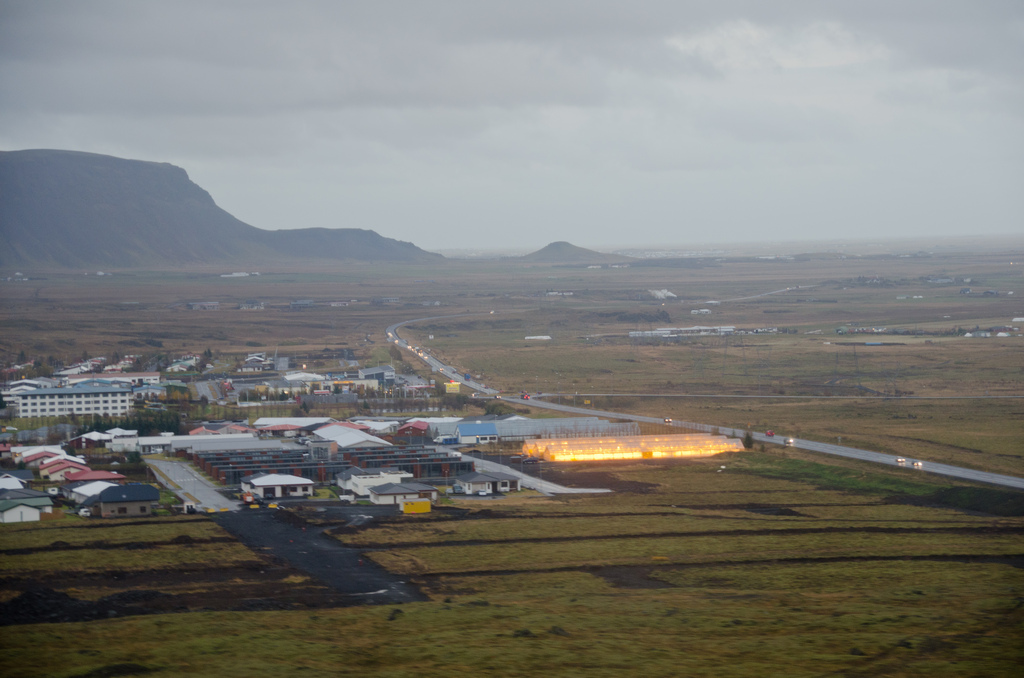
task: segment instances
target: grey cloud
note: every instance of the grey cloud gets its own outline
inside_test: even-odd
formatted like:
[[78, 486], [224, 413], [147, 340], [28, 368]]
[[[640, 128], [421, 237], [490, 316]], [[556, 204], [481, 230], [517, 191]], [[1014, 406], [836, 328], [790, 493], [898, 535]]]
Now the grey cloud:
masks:
[[[137, 2], [133, 1], [39, 2], [0, 0], [0, 148], [61, 147], [179, 163], [226, 208], [256, 226], [355, 226], [422, 243], [429, 227], [434, 241], [449, 246], [483, 234], [498, 247], [507, 228], [536, 241], [642, 235], [652, 242], [684, 237], [713, 225], [721, 233], [749, 234], [752, 220], [773, 218], [785, 237], [816, 233], [829, 204], [842, 206], [836, 228], [877, 224], [880, 231], [960, 228], [956, 215], [984, 198], [987, 222], [998, 231], [1020, 226], [1021, 201], [987, 189], [1022, 171], [1020, 156], [1024, 12], [1019, 2], [692, 2], [532, 1], [512, 3], [447, 2]], [[864, 211], [851, 196], [878, 195], [874, 211]], [[915, 177], [926, 177], [933, 189], [924, 191]]]

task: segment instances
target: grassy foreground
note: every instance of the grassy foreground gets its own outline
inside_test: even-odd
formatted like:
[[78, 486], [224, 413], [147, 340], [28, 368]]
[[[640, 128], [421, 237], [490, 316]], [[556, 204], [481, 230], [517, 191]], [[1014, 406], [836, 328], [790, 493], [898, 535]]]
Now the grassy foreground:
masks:
[[[550, 473], [582, 483], [619, 485], [615, 494], [548, 498], [535, 496], [514, 502], [463, 502], [463, 510], [399, 519], [338, 537], [368, 550], [368, 556], [417, 580], [432, 600], [399, 606], [239, 612], [190, 612], [77, 623], [7, 626], [0, 638], [0, 660], [15, 676], [172, 676], [281, 675], [448, 676], [459, 673], [495, 676], [766, 676], [1015, 676], [1024, 658], [1024, 519], [893, 501], [895, 496], [933, 498], [950, 489], [942, 481], [863, 466], [840, 470], [798, 459], [748, 453], [699, 462], [575, 467]], [[193, 528], [196, 538], [215, 535], [208, 522], [155, 525], [149, 537], [157, 542]], [[41, 538], [1, 528], [5, 543], [38, 546]], [[61, 541], [87, 546], [93, 536], [74, 536], [71, 524], [59, 528]], [[169, 564], [159, 548], [140, 553]], [[222, 554], [206, 551], [211, 568]]]

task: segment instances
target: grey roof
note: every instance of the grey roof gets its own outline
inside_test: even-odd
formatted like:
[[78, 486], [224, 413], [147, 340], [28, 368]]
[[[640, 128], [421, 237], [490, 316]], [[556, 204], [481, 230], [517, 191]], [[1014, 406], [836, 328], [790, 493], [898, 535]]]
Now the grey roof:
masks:
[[10, 500], [15, 499], [24, 499], [45, 498], [49, 499], [49, 495], [45, 492], [43, 492], [26, 488], [21, 488], [19, 489], [12, 489], [0, 490], [0, 499]]
[[508, 481], [518, 481], [520, 477], [500, 472], [490, 472], [486, 473], [478, 472], [473, 472], [461, 475], [454, 479], [461, 482], [488, 482], [505, 480]]
[[38, 510], [41, 506], [46, 505], [37, 499], [14, 499], [10, 500], [0, 499], [0, 512], [5, 512], [18, 506], [28, 506]]
[[159, 500], [159, 491], [151, 485], [145, 484], [129, 484], [127, 485], [110, 487], [104, 490], [97, 495], [99, 501], [104, 503], [111, 502], [140, 501], [155, 501]]
[[9, 476], [25, 481], [30, 481], [34, 480], [34, 473], [29, 469], [23, 469], [19, 470], [10, 470], [0, 473], [0, 477]]
[[368, 472], [358, 467], [353, 466], [336, 474], [336, 479], [346, 480], [354, 476], [370, 475]]
[[55, 395], [78, 394], [88, 394], [109, 393], [113, 392], [130, 394], [132, 391], [130, 387], [110, 385], [103, 386], [76, 386], [60, 388], [42, 388], [24, 392], [17, 395]]
[[284, 441], [277, 439], [241, 438], [233, 438], [222, 440], [203, 439], [191, 440], [176, 440], [171, 443], [172, 449], [190, 449], [196, 453], [206, 452], [255, 451], [280, 450], [285, 447]]
[[455, 435], [457, 426], [478, 422], [493, 421], [499, 435], [504, 440], [519, 440], [539, 438], [588, 437], [638, 435], [639, 429], [635, 422], [614, 422], [593, 417], [576, 417], [545, 419], [491, 419], [486, 415], [478, 417], [469, 417], [457, 422], [432, 422], [431, 425], [439, 436]]
[[419, 483], [387, 483], [369, 488], [369, 493], [380, 495], [403, 494], [417, 493], [425, 491], [437, 491], [435, 487]]

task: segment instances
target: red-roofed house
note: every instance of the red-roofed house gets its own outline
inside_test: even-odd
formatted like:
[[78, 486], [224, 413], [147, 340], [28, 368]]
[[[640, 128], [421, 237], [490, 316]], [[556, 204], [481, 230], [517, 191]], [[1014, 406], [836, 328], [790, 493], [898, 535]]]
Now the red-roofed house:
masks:
[[65, 483], [73, 483], [79, 481], [84, 481], [88, 482], [97, 481], [105, 481], [119, 484], [126, 480], [125, 476], [121, 474], [113, 472], [101, 470], [90, 470], [69, 473], [65, 474], [64, 479]]
[[43, 464], [51, 461], [55, 459], [60, 459], [65, 458], [60, 454], [55, 452], [43, 451], [27, 456], [22, 459], [26, 466], [30, 468], [35, 468], [39, 467]]
[[107, 442], [113, 440], [113, 436], [109, 434], [97, 432], [89, 432], [68, 441], [68, 446], [74, 449], [93, 449], [106, 447]]
[[412, 421], [403, 425], [397, 430], [395, 435], [400, 436], [425, 436], [428, 434], [430, 427], [428, 423], [423, 421]]
[[87, 465], [65, 459], [59, 459], [40, 466], [40, 479], [47, 480], [64, 482], [66, 474], [78, 471], [87, 471], [91, 470]]
[[258, 430], [242, 424], [233, 422], [227, 423], [223, 422], [211, 423], [208, 422], [189, 431], [189, 435], [208, 435], [227, 434], [250, 433], [258, 433]]
[[330, 429], [330, 427], [339, 427], [350, 428], [362, 431], [371, 431], [370, 427], [363, 424], [358, 424], [350, 422], [335, 422], [316, 429], [317, 432]]

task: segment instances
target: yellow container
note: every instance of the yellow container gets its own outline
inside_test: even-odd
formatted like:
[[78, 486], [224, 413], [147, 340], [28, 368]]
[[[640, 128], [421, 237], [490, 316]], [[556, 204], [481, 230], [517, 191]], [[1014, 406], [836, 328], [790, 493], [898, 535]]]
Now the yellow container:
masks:
[[431, 510], [431, 503], [429, 499], [417, 499], [415, 500], [408, 500], [401, 502], [401, 506], [402, 512], [406, 514], [421, 513], [429, 513]]

